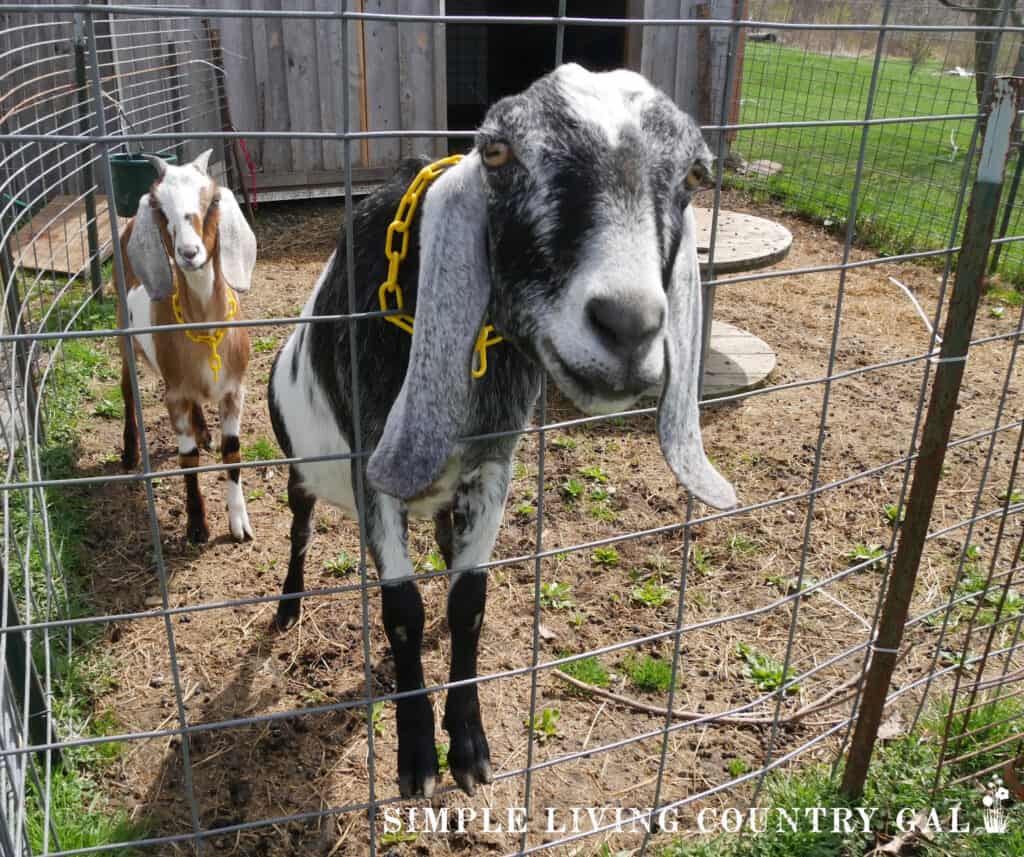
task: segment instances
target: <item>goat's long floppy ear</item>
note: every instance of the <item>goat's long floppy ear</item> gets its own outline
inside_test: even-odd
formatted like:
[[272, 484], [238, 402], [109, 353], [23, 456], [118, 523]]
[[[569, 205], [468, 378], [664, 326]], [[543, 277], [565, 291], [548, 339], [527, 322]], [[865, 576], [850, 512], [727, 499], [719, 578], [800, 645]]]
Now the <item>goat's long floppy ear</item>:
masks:
[[486, 203], [479, 154], [473, 153], [436, 180], [426, 197], [420, 227], [420, 267], [416, 314], [409, 366], [400, 392], [391, 409], [381, 439], [368, 463], [368, 479], [379, 490], [404, 499], [421, 493], [438, 476], [464, 423], [470, 393], [472, 350], [490, 299], [490, 283], [486, 245]]
[[133, 269], [152, 301], [160, 301], [169, 297], [173, 291], [173, 277], [167, 251], [158, 219], [160, 215], [152, 208], [150, 195], [146, 194], [141, 198], [127, 246], [129, 261]]
[[252, 274], [256, 263], [257, 245], [256, 239], [239, 206], [232, 191], [226, 188], [219, 188], [217, 192], [219, 216], [218, 229], [218, 248], [221, 272], [227, 282], [236, 292], [243, 293], [250, 291]]
[[698, 390], [702, 336], [702, 301], [696, 239], [696, 223], [692, 209], [689, 205], [684, 214], [683, 233], [674, 267], [674, 281], [668, 293], [669, 331], [666, 341], [666, 375], [658, 411], [659, 440], [666, 460], [682, 485], [699, 499], [718, 509], [732, 508], [738, 504], [734, 489], [715, 469], [704, 452], [699, 421]]

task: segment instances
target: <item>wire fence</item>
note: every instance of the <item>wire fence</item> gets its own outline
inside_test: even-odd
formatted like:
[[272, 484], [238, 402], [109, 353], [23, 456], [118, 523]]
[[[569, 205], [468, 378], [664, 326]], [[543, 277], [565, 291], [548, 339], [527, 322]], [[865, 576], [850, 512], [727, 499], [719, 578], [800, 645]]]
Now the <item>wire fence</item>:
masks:
[[[254, 338], [241, 464], [257, 541], [192, 547], [182, 540], [181, 474], [223, 475], [223, 464], [176, 468], [157, 379], [131, 373], [144, 457], [137, 472], [121, 472], [117, 359], [124, 286], [111, 158], [144, 149], [188, 159], [213, 144], [217, 178], [250, 204], [308, 181], [310, 197], [377, 181], [410, 146], [464, 148], [471, 128], [429, 122], [409, 107], [406, 45], [431, 45], [447, 27], [466, 51], [491, 27], [491, 50], [525, 32], [546, 38], [546, 69], [587, 50], [589, 30], [621, 28], [621, 63], [688, 89], [680, 40], [694, 38], [716, 61], [693, 104], [722, 169], [705, 199], [712, 223], [736, 208], [786, 222], [795, 236], [789, 257], [765, 271], [724, 273], [711, 238], [704, 275], [716, 318], [753, 330], [775, 348], [779, 365], [763, 386], [704, 396], [708, 451], [741, 492], [741, 509], [712, 513], [680, 492], [658, 458], [651, 408], [584, 418], [549, 386], [520, 444], [502, 530], [489, 569], [493, 585], [478, 677], [496, 782], [471, 799], [446, 782], [433, 803], [467, 823], [458, 838], [421, 836], [414, 846], [439, 855], [457, 847], [506, 853], [598, 853], [601, 846], [671, 854], [674, 818], [684, 826], [700, 809], [755, 804], [777, 769], [823, 763], [845, 769], [847, 793], [859, 793], [883, 718], [892, 734], [923, 728], [941, 747], [935, 788], [1012, 769], [1022, 741], [1022, 562], [1020, 293], [1001, 285], [979, 294], [996, 247], [1001, 277], [1016, 283], [1021, 265], [1016, 128], [993, 119], [1018, 96], [995, 77], [1014, 68], [1024, 31], [1010, 0], [981, 17], [934, 3], [654, 3], [643, 18], [610, 3], [600, 17], [564, 0], [508, 12], [497, 4], [374, 3], [224, 4], [224, 8], [0, 3], [0, 234], [4, 569], [0, 739], [3, 855], [235, 850], [241, 853], [383, 854], [414, 843], [388, 821], [398, 809], [393, 699], [442, 691], [444, 633], [427, 624], [426, 690], [397, 693], [376, 614], [374, 578], [355, 522], [318, 513], [305, 620], [285, 636], [268, 631], [287, 554], [287, 508], [281, 499], [289, 459], [274, 447], [264, 404], [269, 361], [296, 324], [380, 321], [360, 314], [300, 319], [301, 308], [353, 207], [314, 202], [256, 209], [260, 260], [243, 322]], [[409, 540], [430, 618], [442, 615], [448, 577], [426, 530], [413, 526]], [[483, 75], [487, 58], [433, 56], [448, 74]], [[977, 165], [1003, 140], [1013, 144], [993, 178]], [[372, 87], [373, 63], [400, 68], [378, 90]], [[299, 44], [314, 45], [327, 64], [304, 68]], [[297, 119], [309, 92], [317, 92], [314, 125]], [[617, 808], [621, 814], [572, 818], [570, 808]]]

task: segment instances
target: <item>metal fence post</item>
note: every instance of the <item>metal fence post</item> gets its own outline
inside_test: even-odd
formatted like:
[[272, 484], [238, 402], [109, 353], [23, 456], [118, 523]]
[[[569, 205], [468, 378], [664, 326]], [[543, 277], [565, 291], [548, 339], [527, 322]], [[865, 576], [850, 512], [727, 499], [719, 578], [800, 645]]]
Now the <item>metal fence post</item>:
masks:
[[974, 184], [936, 374], [891, 579], [872, 650], [872, 660], [866, 679], [861, 708], [848, 755], [841, 787], [843, 794], [854, 799], [861, 797], [907, 617], [948, 444], [995, 227], [1007, 161], [1021, 99], [1023, 78], [1000, 77], [993, 88], [991, 102], [986, 106], [987, 124], [977, 176]]
[[[95, 194], [95, 184], [92, 166], [92, 153], [84, 148], [81, 163], [81, 181], [86, 213], [87, 236], [90, 255], [89, 259], [90, 275], [93, 295], [97, 298], [103, 298], [102, 262], [100, 252]], [[74, 17], [73, 39], [76, 97], [76, 109], [78, 116], [78, 133], [84, 136], [89, 135], [89, 124], [90, 110], [88, 84], [86, 74], [86, 38], [84, 28], [84, 18], [77, 13]]]

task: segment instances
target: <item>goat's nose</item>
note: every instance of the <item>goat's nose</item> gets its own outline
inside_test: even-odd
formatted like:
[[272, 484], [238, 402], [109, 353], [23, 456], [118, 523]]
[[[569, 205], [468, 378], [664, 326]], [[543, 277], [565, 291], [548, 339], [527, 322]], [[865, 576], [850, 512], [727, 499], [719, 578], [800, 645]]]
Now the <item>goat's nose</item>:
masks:
[[181, 255], [187, 260], [191, 261], [199, 254], [199, 245], [194, 246], [185, 246], [181, 248]]
[[664, 321], [664, 306], [658, 302], [643, 300], [633, 301], [607, 297], [593, 297], [586, 304], [587, 318], [604, 345], [610, 350], [619, 354], [628, 354], [647, 345], [661, 329]]

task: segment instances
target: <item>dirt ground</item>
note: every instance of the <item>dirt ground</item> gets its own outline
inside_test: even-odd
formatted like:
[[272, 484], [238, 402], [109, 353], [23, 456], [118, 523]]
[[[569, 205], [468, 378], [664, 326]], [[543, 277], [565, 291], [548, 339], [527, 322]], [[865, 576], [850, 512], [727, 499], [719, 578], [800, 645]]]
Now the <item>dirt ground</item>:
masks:
[[[273, 602], [177, 614], [171, 620], [189, 724], [216, 726], [191, 738], [192, 784], [204, 830], [308, 812], [306, 821], [261, 825], [213, 838], [216, 854], [367, 854], [368, 828], [365, 813], [325, 811], [366, 801], [370, 784], [365, 709], [303, 714], [302, 710], [364, 696], [361, 594], [351, 591], [309, 597], [301, 625], [283, 636], [272, 631]], [[820, 581], [849, 567], [848, 553], [856, 543], [888, 543], [891, 531], [882, 508], [897, 499], [903, 471], [898, 465], [858, 479], [857, 474], [907, 455], [924, 365], [920, 361], [838, 380], [831, 387], [818, 484], [852, 479], [818, 496], [804, 557], [805, 499], [696, 525], [691, 536], [707, 560], [690, 569], [686, 601], [682, 668], [675, 706], [694, 712], [721, 711], [761, 697], [735, 652], [738, 642], [782, 658], [796, 601], [779, 602], [804, 559], [806, 575]], [[649, 416], [547, 433], [544, 549], [567, 549], [541, 562], [541, 579], [570, 584], [573, 606], [541, 611], [540, 660], [663, 633], [675, 627], [682, 531], [621, 541], [616, 566], [600, 565], [581, 543], [684, 521], [687, 501], [663, 463]], [[533, 748], [535, 764], [613, 744], [614, 748], [534, 771], [530, 788], [539, 815], [529, 845], [557, 837], [544, 831], [543, 807], [647, 807], [654, 797], [662, 741], [627, 739], [661, 729], [665, 718], [577, 691], [548, 671], [539, 675], [537, 709], [558, 709], [557, 734]], [[172, 606], [196, 606], [279, 593], [289, 549], [284, 467], [242, 472], [256, 541], [237, 545], [229, 539], [220, 474], [202, 476], [213, 540], [197, 549], [184, 542], [184, 487], [178, 478], [157, 481], [156, 498]], [[804, 492], [811, 488], [824, 390], [819, 383], [775, 391], [706, 410], [703, 421], [707, 448], [747, 505]], [[833, 272], [723, 286], [717, 291], [716, 317], [757, 333], [779, 354], [772, 386], [821, 378], [826, 372], [840, 275]], [[903, 281], [932, 314], [940, 275], [928, 267], [896, 264], [853, 269], [846, 276], [836, 372], [922, 354], [929, 335], [908, 300], [886, 277]], [[242, 311], [251, 319], [297, 314], [332, 247], [341, 207], [312, 202], [262, 214], [259, 263]], [[97, 613], [143, 610], [158, 603], [142, 484], [118, 482], [94, 489], [93, 600]], [[118, 680], [102, 702], [125, 731], [160, 730], [177, 724], [164, 620], [159, 617], [110, 624], [104, 644]], [[192, 831], [180, 739], [166, 736], [129, 744], [108, 771], [109, 793], [160, 837]], [[760, 767], [772, 736], [767, 727], [700, 724], [671, 733], [661, 800], [686, 798]], [[524, 776], [503, 776], [526, 765], [530, 677], [526, 674], [481, 684], [480, 694], [497, 782], [469, 797], [450, 789], [435, 798], [435, 805], [504, 811], [524, 804]], [[867, 568], [799, 601], [792, 666], [802, 672], [865, 640], [882, 576]], [[532, 560], [493, 569], [479, 664], [481, 675], [531, 666], [535, 571]], [[954, 430], [956, 438], [991, 429], [1010, 359], [1011, 339], [973, 348]], [[537, 439], [523, 439], [495, 558], [523, 556], [536, 550]], [[307, 566], [307, 587], [326, 588], [359, 582], [337, 555], [359, 556], [357, 525], [320, 505]], [[987, 438], [951, 450], [931, 526], [934, 531], [969, 519], [989, 442]], [[242, 429], [243, 449], [273, 437], [264, 400], [269, 369], [286, 327], [258, 329]], [[479, 822], [467, 834], [433, 835], [382, 847], [382, 853], [431, 855], [505, 853], [518, 846], [518, 835], [482, 832]], [[725, 207], [781, 218], [795, 235], [786, 269], [839, 262], [842, 245], [820, 229], [727, 194]], [[964, 531], [956, 529], [928, 543], [914, 605], [915, 613], [946, 601]], [[446, 581], [437, 577], [422, 584], [428, 619], [423, 661], [429, 684], [446, 680], [449, 645], [444, 617]], [[377, 717], [373, 785], [377, 798], [397, 796], [395, 710], [386, 703]], [[120, 424], [96, 416], [83, 441], [82, 473], [119, 473]], [[148, 444], [158, 468], [176, 467], [176, 442], [161, 403], [158, 379], [143, 379]], [[622, 662], [632, 651], [671, 658], [671, 637], [602, 656], [614, 692], [661, 707], [665, 695], [640, 691], [627, 679]], [[854, 655], [818, 673], [782, 705], [789, 714], [857, 673], [862, 660]], [[371, 669], [376, 694], [395, 687], [375, 591], [369, 594]], [[849, 705], [828, 708], [777, 734], [775, 757], [820, 736]], [[1006, 487], [1017, 433], [999, 434], [981, 510], [992, 510]], [[937, 632], [921, 624], [910, 632], [911, 652], [896, 673], [898, 687], [927, 672]], [[640, 833], [594, 836], [558, 853], [596, 855], [604, 841], [618, 849], [639, 846]], [[987, 300], [980, 311], [974, 338], [1013, 331], [1018, 310], [992, 317]], [[661, 580], [673, 593], [660, 608], [637, 603], [631, 592], [645, 580]], [[1004, 423], [1022, 416], [1022, 379], [1019, 367], [1011, 378]], [[415, 561], [426, 562], [435, 545], [422, 526], [409, 539]], [[571, 418], [572, 408], [552, 392], [548, 419]], [[831, 759], [836, 744], [827, 739], [801, 757]], [[252, 724], [231, 721], [275, 712], [294, 712], [288, 718]], [[971, 541], [991, 546], [995, 521], [977, 528]], [[575, 501], [562, 488], [572, 478], [585, 487]], [[187, 853], [184, 843], [151, 849], [149, 853]], [[708, 800], [742, 807], [734, 794]], [[594, 488], [610, 491], [609, 500], [591, 501]], [[709, 625], [762, 607], [763, 613]], [[751, 712], [771, 716], [772, 705], [761, 704]]]

